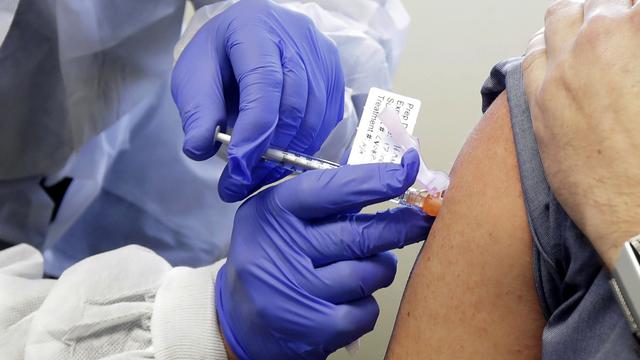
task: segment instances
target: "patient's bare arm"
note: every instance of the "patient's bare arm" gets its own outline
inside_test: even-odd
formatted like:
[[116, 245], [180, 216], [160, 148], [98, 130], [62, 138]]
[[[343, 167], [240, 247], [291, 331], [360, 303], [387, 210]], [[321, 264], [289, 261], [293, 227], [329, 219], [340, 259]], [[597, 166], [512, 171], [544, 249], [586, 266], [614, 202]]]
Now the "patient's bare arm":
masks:
[[544, 318], [538, 304], [532, 273], [532, 241], [527, 222], [513, 140], [506, 96], [502, 94], [494, 103], [469, 138], [458, 158], [452, 172], [452, 183], [443, 207], [426, 244], [416, 263], [404, 295], [386, 359], [539, 359]]

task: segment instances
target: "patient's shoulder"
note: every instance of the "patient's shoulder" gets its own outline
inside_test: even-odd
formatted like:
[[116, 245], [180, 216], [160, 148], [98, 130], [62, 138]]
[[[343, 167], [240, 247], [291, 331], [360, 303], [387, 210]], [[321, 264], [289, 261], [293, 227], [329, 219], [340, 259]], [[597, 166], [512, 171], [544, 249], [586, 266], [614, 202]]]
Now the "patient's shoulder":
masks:
[[475, 359], [480, 358], [503, 359], [540, 358], [540, 336], [544, 320], [538, 304], [532, 273], [532, 242], [524, 206], [506, 96], [502, 94], [494, 102], [469, 137], [460, 154], [452, 171], [452, 182], [443, 207], [426, 244], [416, 264], [405, 293], [388, 353], [388, 359]]

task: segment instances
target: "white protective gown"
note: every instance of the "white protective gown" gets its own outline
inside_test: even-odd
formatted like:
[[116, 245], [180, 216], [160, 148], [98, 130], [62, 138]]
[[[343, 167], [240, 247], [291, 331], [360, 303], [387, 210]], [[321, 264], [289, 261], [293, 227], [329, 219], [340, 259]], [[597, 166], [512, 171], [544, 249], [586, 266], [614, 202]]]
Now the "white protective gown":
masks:
[[[0, 353], [3, 359], [226, 359], [216, 322], [213, 291], [215, 276], [222, 262], [210, 265], [225, 254], [235, 206], [222, 203], [216, 193], [217, 178], [225, 162], [217, 158], [197, 164], [181, 154], [181, 123], [168, 93], [173, 47], [179, 38], [184, 6], [183, 0], [0, 0], [0, 235], [0, 239], [14, 243], [30, 243], [44, 252], [44, 259], [36, 249], [25, 244], [0, 251]], [[370, 86], [389, 87], [391, 72], [396, 63], [409, 18], [398, 0], [354, 0], [280, 1], [286, 6], [305, 13], [339, 46], [349, 92], [343, 121], [321, 149], [320, 155], [334, 160], [342, 157], [357, 124], [356, 107], [361, 106]], [[178, 54], [199, 26], [229, 5], [223, 2], [203, 7], [204, 1], [193, 1], [199, 9], [176, 49]], [[50, 222], [53, 203], [41, 187], [67, 177], [74, 178], [54, 221]], [[134, 243], [145, 245], [160, 255], [139, 246], [129, 246], [94, 256], [90, 255]], [[43, 269], [49, 274], [62, 275], [58, 280], [42, 279]], [[171, 265], [205, 266], [198, 268], [175, 267]]]
[[76, 359], [80, 360], [185, 359], [228, 359], [218, 330], [214, 299], [215, 275], [223, 262], [200, 268], [173, 267], [153, 252], [138, 246], [129, 246], [85, 259], [66, 270], [58, 280], [42, 279], [43, 257], [34, 247], [22, 244], [0, 252], [0, 357], [4, 360]]
[[[44, 253], [46, 273], [55, 276], [74, 263], [88, 256], [134, 243], [153, 249], [173, 265], [204, 266], [225, 255], [237, 204], [225, 204], [217, 196], [217, 181], [225, 162], [217, 157], [201, 163], [189, 160], [181, 152], [182, 133], [179, 117], [170, 96], [169, 81], [173, 61], [172, 50], [180, 38], [185, 0], [0, 0], [0, 50], [0, 239], [12, 243], [30, 243]], [[336, 42], [340, 50], [349, 94], [345, 108], [345, 119], [332, 134], [319, 154], [335, 162], [343, 157], [357, 125], [357, 111], [371, 86], [389, 87], [392, 71], [397, 61], [409, 18], [398, 0], [302, 1], [279, 0], [283, 5], [308, 14], [320, 29]], [[203, 6], [212, 1], [193, 1], [198, 10], [177, 49], [177, 54], [203, 22], [226, 8], [229, 2]], [[53, 203], [42, 188], [64, 178], [73, 180], [52, 222]]]

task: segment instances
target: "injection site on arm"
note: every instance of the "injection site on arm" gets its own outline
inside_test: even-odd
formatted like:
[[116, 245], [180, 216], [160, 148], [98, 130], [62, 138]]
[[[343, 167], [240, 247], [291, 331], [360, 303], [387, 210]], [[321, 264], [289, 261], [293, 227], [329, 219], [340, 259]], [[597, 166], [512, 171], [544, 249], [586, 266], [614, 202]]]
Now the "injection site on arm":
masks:
[[[424, 190], [413, 188], [409, 189], [399, 201], [402, 204], [407, 204], [419, 207], [427, 214], [433, 216], [437, 216], [442, 205], [445, 192], [449, 186], [449, 176], [442, 172], [430, 170], [421, 155], [419, 172], [416, 180]], [[385, 125], [394, 141], [405, 151], [412, 148], [416, 149], [421, 154], [419, 140], [410, 135], [407, 130], [403, 127], [399, 114], [390, 108], [385, 108], [380, 115], [381, 121]]]

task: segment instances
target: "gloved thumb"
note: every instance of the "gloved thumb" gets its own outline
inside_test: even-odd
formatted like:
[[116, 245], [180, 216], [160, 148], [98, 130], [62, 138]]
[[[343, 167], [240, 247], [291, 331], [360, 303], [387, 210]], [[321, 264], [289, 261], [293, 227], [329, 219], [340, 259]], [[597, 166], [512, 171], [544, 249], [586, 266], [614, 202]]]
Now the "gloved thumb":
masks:
[[282, 206], [294, 215], [303, 219], [318, 219], [333, 215], [347, 213], [360, 208], [400, 196], [414, 183], [420, 166], [420, 158], [417, 151], [410, 149], [404, 154], [401, 164], [386, 163], [346, 166], [331, 170], [308, 172], [282, 184], [274, 190], [274, 195]]

